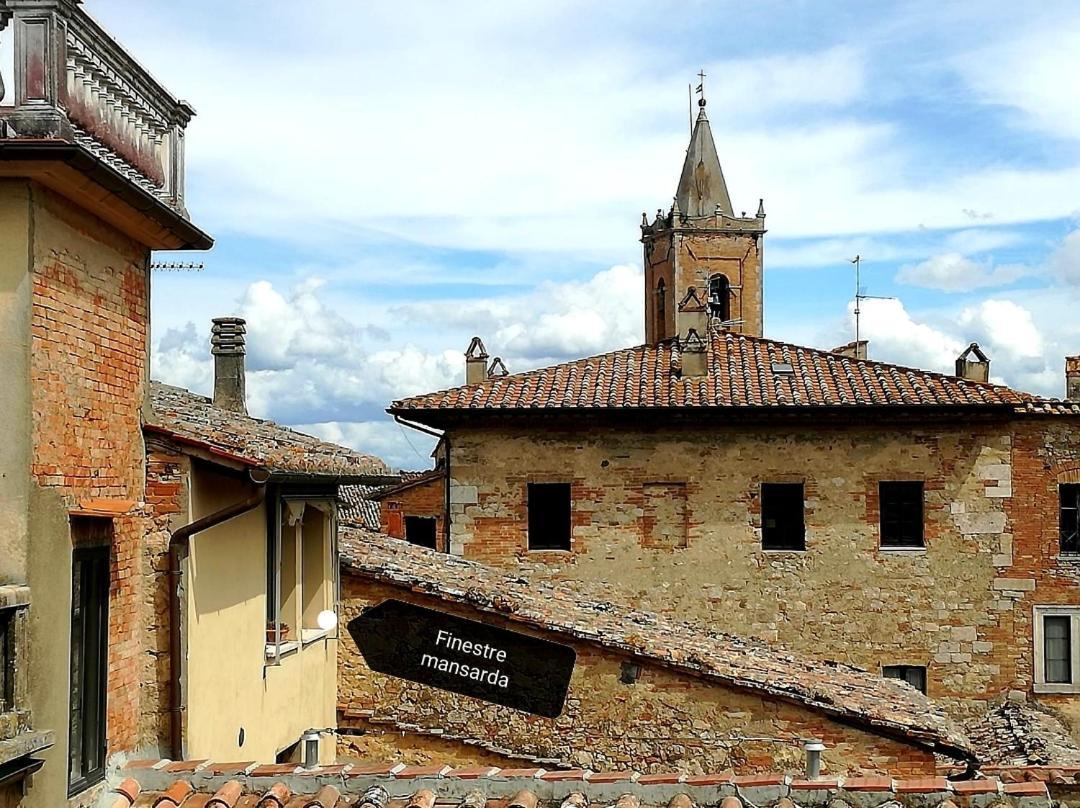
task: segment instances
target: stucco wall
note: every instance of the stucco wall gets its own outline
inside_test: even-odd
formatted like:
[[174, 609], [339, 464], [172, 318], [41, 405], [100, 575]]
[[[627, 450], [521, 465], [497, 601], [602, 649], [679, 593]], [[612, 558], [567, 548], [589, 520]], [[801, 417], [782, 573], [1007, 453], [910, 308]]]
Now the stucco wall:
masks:
[[[1075, 463], [1080, 454], [1075, 428], [1059, 422], [1051, 432], [1034, 425], [1014, 438], [1012, 424], [966, 422], [921, 425], [718, 426], [705, 430], [591, 428], [573, 431], [516, 429], [454, 430], [451, 441], [452, 551], [474, 559], [512, 566], [521, 560], [543, 562], [539, 574], [613, 584], [627, 591], [644, 608], [704, 622], [720, 630], [755, 635], [822, 657], [837, 658], [874, 671], [887, 664], [927, 665], [930, 696], [948, 700], [961, 713], [973, 711], [1010, 688], [1031, 690], [1031, 604], [1077, 602], [1076, 566], [1056, 559], [1057, 493], [1044, 465]], [[891, 478], [925, 481], [926, 550], [892, 551], [879, 548], [877, 483]], [[528, 481], [571, 481], [573, 500], [573, 552], [527, 552], [525, 490]], [[805, 481], [806, 552], [770, 552], [761, 550], [759, 488], [761, 481]], [[647, 483], [685, 483], [687, 547], [646, 547], [649, 524], [643, 498]]]
[[[521, 759], [601, 769], [611, 768], [700, 773], [733, 768], [741, 772], [800, 770], [804, 756], [800, 739], [817, 736], [826, 742], [825, 764], [830, 772], [933, 773], [934, 755], [918, 747], [847, 726], [801, 706], [726, 687], [644, 661], [640, 678], [632, 686], [620, 682], [621, 664], [629, 658], [590, 643], [573, 641], [578, 656], [566, 705], [560, 717], [548, 720], [370, 671], [350, 639], [342, 645], [339, 699], [347, 707], [340, 716], [341, 726], [374, 729], [373, 739], [348, 738], [354, 754], [373, 749], [385, 751], [382, 720], [417, 725], [421, 731], [476, 743], [489, 752], [505, 751]], [[343, 624], [357, 615], [365, 607], [393, 597], [565, 643], [564, 636], [506, 624], [498, 618], [349, 574], [343, 581]], [[421, 733], [413, 733], [394, 758], [421, 763], [443, 753], [446, 742], [436, 736], [427, 747]], [[762, 737], [778, 740], [750, 741]]]
[[[284, 656], [276, 667], [266, 661], [267, 520], [265, 506], [260, 507], [192, 537], [184, 569], [184, 649], [185, 757], [273, 761], [278, 752], [296, 742], [306, 729], [333, 727], [336, 685], [336, 639], [320, 639]], [[156, 538], [148, 543], [147, 569], [157, 574], [155, 609], [167, 608], [164, 557], [168, 544], [166, 529], [199, 518], [250, 495], [254, 488], [241, 477], [225, 474], [197, 461], [193, 462], [155, 440], [149, 460], [149, 486], [162, 527]], [[168, 669], [158, 667], [154, 652], [148, 650], [144, 675], [148, 685], [155, 682], [157, 712], [146, 713], [143, 731], [163, 742], [167, 732]], [[167, 614], [159, 619], [156, 634], [147, 641], [167, 647]], [[324, 761], [334, 759], [333, 738], [325, 736], [320, 748]]]

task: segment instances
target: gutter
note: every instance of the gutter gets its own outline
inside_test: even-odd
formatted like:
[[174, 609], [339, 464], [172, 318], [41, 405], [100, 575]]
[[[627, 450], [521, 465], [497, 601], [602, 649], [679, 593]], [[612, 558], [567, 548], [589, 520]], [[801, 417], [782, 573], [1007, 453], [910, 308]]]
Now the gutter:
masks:
[[192, 536], [216, 526], [254, 509], [264, 502], [266, 495], [266, 485], [270, 478], [269, 473], [262, 469], [249, 469], [248, 477], [257, 487], [255, 493], [244, 499], [233, 503], [177, 529], [171, 533], [168, 546], [169, 564], [168, 571], [169, 605], [170, 708], [169, 713], [171, 757], [175, 760], [184, 760], [182, 715], [183, 709], [181, 687], [183, 676], [183, 655], [180, 616], [181, 608], [179, 586], [183, 559], [187, 554]]
[[450, 476], [451, 454], [451, 445], [448, 431], [439, 432], [417, 423], [406, 420], [398, 413], [391, 409], [387, 411], [392, 414], [396, 423], [424, 433], [445, 442], [444, 497], [444, 529], [445, 553], [450, 555], [451, 541]]

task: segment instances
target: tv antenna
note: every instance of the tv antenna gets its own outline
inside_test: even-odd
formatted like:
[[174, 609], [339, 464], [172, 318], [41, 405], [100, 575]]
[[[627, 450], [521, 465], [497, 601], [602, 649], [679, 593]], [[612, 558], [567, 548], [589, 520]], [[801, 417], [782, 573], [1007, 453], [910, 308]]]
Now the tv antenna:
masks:
[[854, 310], [855, 322], [855, 335], [856, 351], [860, 338], [860, 317], [861, 311], [860, 304], [862, 300], [872, 299], [887, 300], [897, 299], [895, 297], [868, 295], [863, 293], [863, 289], [861, 285], [861, 255], [857, 254], [851, 261], [855, 266], [855, 306]]
[[151, 270], [162, 271], [202, 271], [205, 267], [204, 262], [153, 262], [149, 265]]

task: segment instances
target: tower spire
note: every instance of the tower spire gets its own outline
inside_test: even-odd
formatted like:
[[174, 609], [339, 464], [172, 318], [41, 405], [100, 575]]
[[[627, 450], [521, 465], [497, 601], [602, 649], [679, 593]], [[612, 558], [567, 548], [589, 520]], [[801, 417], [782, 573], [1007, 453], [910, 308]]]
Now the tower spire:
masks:
[[705, 109], [704, 84], [705, 74], [702, 70], [698, 75], [700, 82], [697, 88], [699, 112], [692, 132], [676, 194], [677, 207], [685, 215], [691, 217], [712, 216], [718, 211], [730, 216], [734, 214]]

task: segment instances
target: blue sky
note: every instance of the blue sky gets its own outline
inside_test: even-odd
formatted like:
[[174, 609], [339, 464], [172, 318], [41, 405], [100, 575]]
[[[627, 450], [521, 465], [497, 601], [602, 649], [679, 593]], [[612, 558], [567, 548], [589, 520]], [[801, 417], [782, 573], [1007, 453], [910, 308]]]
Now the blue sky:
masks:
[[1080, 348], [1080, 17], [1076, 3], [1043, 2], [1022, 12], [1006, 3], [718, 2], [498, 3], [243, 2], [88, 0], [85, 6], [177, 94], [192, 101], [199, 113], [188, 130], [189, 210], [218, 239], [202, 273], [157, 273], [153, 293], [154, 374], [205, 393], [210, 388], [209, 318], [238, 313], [250, 319], [249, 387], [252, 411], [379, 454], [395, 466], [423, 467], [431, 444], [388, 421], [382, 410], [392, 398], [453, 385], [463, 379], [462, 352], [475, 332], [515, 371], [641, 342], [640, 213], [670, 205], [688, 135], [687, 86], [704, 67], [710, 118], [735, 208], [751, 211], [766, 200], [766, 336], [827, 348], [851, 339], [852, 256], [862, 254], [866, 291], [895, 299], [866, 302], [863, 322], [873, 358], [942, 370], [974, 339], [991, 355], [994, 378], [1041, 394], [1063, 393], [1063, 357]]

